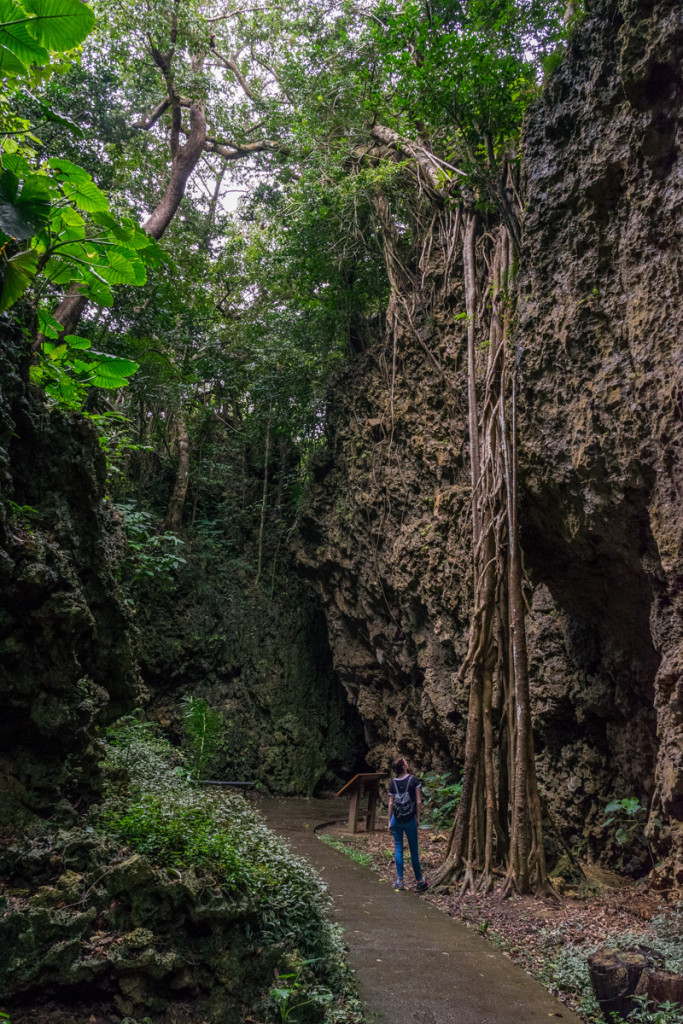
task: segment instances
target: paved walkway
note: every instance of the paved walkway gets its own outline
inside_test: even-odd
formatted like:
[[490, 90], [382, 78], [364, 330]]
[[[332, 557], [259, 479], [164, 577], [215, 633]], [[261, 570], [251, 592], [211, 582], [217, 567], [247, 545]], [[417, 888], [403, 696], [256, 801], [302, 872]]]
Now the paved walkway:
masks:
[[257, 804], [272, 828], [287, 838], [297, 853], [308, 858], [326, 881], [334, 899], [334, 914], [344, 931], [368, 1021], [384, 1024], [553, 1024], [581, 1024], [580, 1020], [541, 986], [476, 933], [411, 892], [396, 893], [372, 871], [357, 864], [320, 841], [314, 834], [315, 825], [346, 817], [348, 806], [344, 801], [289, 800], [262, 800]]

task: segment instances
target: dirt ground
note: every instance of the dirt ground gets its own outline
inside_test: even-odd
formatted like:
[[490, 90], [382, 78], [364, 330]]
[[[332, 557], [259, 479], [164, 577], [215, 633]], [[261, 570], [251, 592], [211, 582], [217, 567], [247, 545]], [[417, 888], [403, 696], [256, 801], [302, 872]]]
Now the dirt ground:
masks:
[[[457, 887], [426, 894], [424, 898], [483, 935], [587, 1020], [595, 1020], [591, 1005], [571, 969], [571, 960], [558, 955], [560, 950], [570, 950], [580, 962], [597, 946], [607, 945], [625, 933], [632, 933], [644, 944], [654, 936], [651, 921], [671, 908], [656, 895], [648, 892], [644, 882], [634, 883], [594, 866], [582, 865], [584, 877], [575, 884], [555, 879], [562, 898], [557, 902], [529, 897], [513, 896], [503, 901], [495, 892], [489, 894], [471, 893], [460, 898]], [[372, 833], [348, 834], [346, 822], [321, 830], [335, 845], [342, 844], [353, 858], [372, 866], [390, 884], [394, 882], [393, 839], [385, 826]], [[426, 879], [445, 858], [448, 835], [443, 832], [420, 828], [420, 858]], [[414, 884], [406, 843], [404, 880], [408, 889]], [[581, 963], [578, 974], [585, 973]]]

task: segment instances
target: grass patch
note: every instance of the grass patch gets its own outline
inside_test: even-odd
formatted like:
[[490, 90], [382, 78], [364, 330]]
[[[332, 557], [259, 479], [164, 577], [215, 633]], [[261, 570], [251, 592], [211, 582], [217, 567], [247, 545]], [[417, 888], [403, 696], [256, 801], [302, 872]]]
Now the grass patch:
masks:
[[373, 867], [373, 858], [371, 854], [363, 852], [351, 845], [346, 843], [342, 840], [327, 833], [319, 834], [321, 841], [331, 848], [345, 855], [353, 861], [367, 867]]

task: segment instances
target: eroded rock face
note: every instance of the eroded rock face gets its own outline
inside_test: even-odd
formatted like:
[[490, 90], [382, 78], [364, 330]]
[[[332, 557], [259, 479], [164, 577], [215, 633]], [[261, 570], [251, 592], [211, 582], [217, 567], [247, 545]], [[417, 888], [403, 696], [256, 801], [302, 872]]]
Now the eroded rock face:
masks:
[[123, 1017], [152, 1015], [159, 1021], [187, 1021], [206, 1018], [224, 1024], [236, 1024], [244, 1019], [244, 1005], [255, 1001], [267, 989], [278, 953], [256, 949], [251, 935], [256, 913], [242, 901], [229, 898], [216, 880], [190, 868], [182, 872], [160, 869], [143, 856], [123, 849], [87, 828], [37, 837], [21, 846], [3, 849], [0, 876], [9, 868], [13, 883], [22, 882], [22, 897], [1, 897], [0, 937], [5, 953], [0, 970], [0, 983], [14, 1020], [27, 1024], [45, 1019], [45, 1002], [66, 1003], [66, 1012], [54, 1014], [54, 1019], [68, 1021], [109, 1017], [113, 1007]]
[[23, 812], [51, 813], [60, 797], [88, 797], [97, 786], [98, 753], [94, 727], [133, 707], [139, 683], [131, 643], [131, 622], [114, 575], [123, 534], [111, 508], [103, 501], [105, 464], [94, 430], [84, 418], [48, 410], [28, 386], [27, 347], [7, 334], [0, 345], [0, 494], [4, 500], [0, 528], [0, 651], [3, 711], [0, 721], [0, 804], [6, 821]]
[[[661, 851], [675, 850], [676, 882], [683, 885], [683, 852], [681, 848], [683, 716], [683, 468], [683, 289], [681, 139], [683, 29], [678, 2], [594, 2], [526, 125], [523, 143], [526, 211], [518, 306], [520, 499], [526, 565], [532, 588], [528, 621], [536, 737], [542, 790], [557, 832], [594, 855], [604, 846], [603, 809], [610, 798], [636, 795], [667, 823], [656, 835]], [[395, 361], [391, 338], [375, 337], [335, 382], [328, 410], [329, 460], [318, 467], [318, 483], [297, 552], [301, 569], [317, 580], [324, 599], [335, 666], [364, 721], [371, 762], [383, 767], [396, 749], [415, 757], [421, 768], [457, 765], [463, 748], [466, 693], [456, 678], [466, 648], [470, 606], [470, 537], [463, 332], [453, 320], [461, 286], [454, 276], [452, 293], [437, 318], [417, 315], [415, 330], [397, 337]], [[621, 862], [635, 869], [649, 866], [644, 844], [635, 842]]]
[[[572, 672], [595, 689], [601, 726], [594, 742], [603, 781], [596, 794], [637, 795], [652, 802], [652, 816], [662, 811], [676, 851], [677, 883], [683, 885], [683, 631], [683, 258], [682, 101], [683, 18], [677, 1], [596, 3], [527, 123], [524, 138], [527, 211], [518, 334], [523, 345], [523, 434], [524, 546], [534, 578], [544, 583], [564, 620], [565, 653]], [[584, 724], [566, 706], [564, 719], [567, 736], [585, 733]], [[542, 694], [554, 685], [546, 659], [536, 671]], [[568, 772], [573, 770], [572, 742], [556, 751]], [[578, 792], [590, 796], [580, 769]]]

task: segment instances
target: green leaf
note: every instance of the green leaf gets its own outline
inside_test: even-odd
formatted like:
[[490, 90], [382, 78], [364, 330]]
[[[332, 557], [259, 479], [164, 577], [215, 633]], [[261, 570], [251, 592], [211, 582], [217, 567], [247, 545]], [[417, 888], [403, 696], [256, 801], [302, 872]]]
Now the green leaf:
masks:
[[107, 285], [94, 279], [88, 280], [88, 293], [90, 298], [99, 305], [111, 308], [115, 302], [111, 288]]
[[0, 198], [12, 204], [16, 202], [18, 195], [19, 177], [12, 171], [7, 170], [0, 174]]
[[2, 163], [6, 171], [10, 171], [15, 174], [18, 178], [23, 178], [27, 176], [31, 173], [30, 166], [26, 158], [18, 154], [14, 154], [2, 153]]
[[621, 845], [626, 844], [629, 840], [629, 836], [627, 832], [623, 828], [619, 828], [615, 834], [615, 838], [617, 842]]
[[85, 181], [76, 183], [69, 181], [64, 183], [64, 192], [74, 203], [77, 207], [87, 213], [108, 210], [108, 202], [106, 197], [92, 181]]
[[22, 0], [22, 5], [27, 12], [34, 14], [35, 18], [27, 22], [28, 31], [41, 45], [58, 52], [72, 49], [80, 44], [87, 36], [93, 28], [95, 19], [92, 10], [80, 0]]
[[99, 225], [113, 230], [118, 227], [117, 221], [115, 219], [108, 211], [93, 211], [92, 216], [92, 220]]
[[85, 223], [84, 219], [78, 211], [70, 207], [66, 207], [60, 211], [62, 223], [70, 227], [76, 227], [83, 228]]
[[139, 368], [139, 364], [131, 360], [119, 357], [111, 356], [106, 353], [94, 352], [92, 353], [100, 358], [97, 364], [97, 370], [105, 376], [109, 375], [120, 377], [125, 377], [134, 374]]
[[58, 338], [62, 330], [62, 326], [51, 313], [43, 309], [38, 309], [38, 316], [39, 331], [44, 337], [54, 339]]
[[[29, 31], [25, 13], [11, 0], [0, 0], [0, 45], [3, 49], [0, 55], [0, 70], [16, 74], [26, 70], [27, 66], [49, 64], [50, 55], [47, 49], [43, 47]], [[19, 67], [13, 66], [18, 62]]]
[[31, 239], [40, 225], [18, 207], [0, 198], [0, 228], [10, 237], [19, 240]]
[[91, 344], [90, 340], [74, 335], [70, 334], [64, 336], [64, 342], [72, 349], [77, 349], [81, 350], [90, 348]]
[[122, 284], [136, 284], [135, 273], [133, 268], [132, 261], [124, 255], [116, 251], [112, 251], [107, 254], [108, 262], [108, 266], [98, 266], [98, 270], [108, 283], [113, 285]]
[[36, 274], [38, 257], [33, 249], [19, 254], [8, 261], [5, 270], [0, 299], [0, 312], [4, 311], [14, 304], [17, 300], [29, 286]]
[[26, 66], [10, 49], [5, 46], [0, 36], [0, 75], [18, 75], [26, 71]]
[[[44, 175], [38, 174], [34, 174], [25, 178], [23, 186], [19, 198], [19, 202], [24, 205], [31, 203], [44, 205], [49, 204], [53, 190], [49, 179]], [[47, 210], [43, 214], [45, 221], [47, 218]]]
[[44, 272], [47, 278], [53, 283], [57, 284], [68, 285], [75, 279], [81, 276], [81, 272], [80, 268], [77, 269], [67, 261], [51, 257], [45, 265]]
[[621, 800], [616, 800], [609, 803], [605, 808], [605, 813], [609, 815], [613, 815], [614, 814], [622, 809], [622, 804]]
[[52, 158], [47, 162], [49, 167], [55, 171], [58, 178], [73, 184], [79, 184], [92, 181], [91, 175], [82, 168], [66, 159], [60, 158]]
[[0, 228], [9, 236], [19, 240], [25, 240], [31, 238], [47, 220], [49, 215], [49, 185], [43, 175], [32, 175], [27, 178], [20, 194], [17, 194], [18, 178], [12, 171], [5, 171], [0, 176]]

